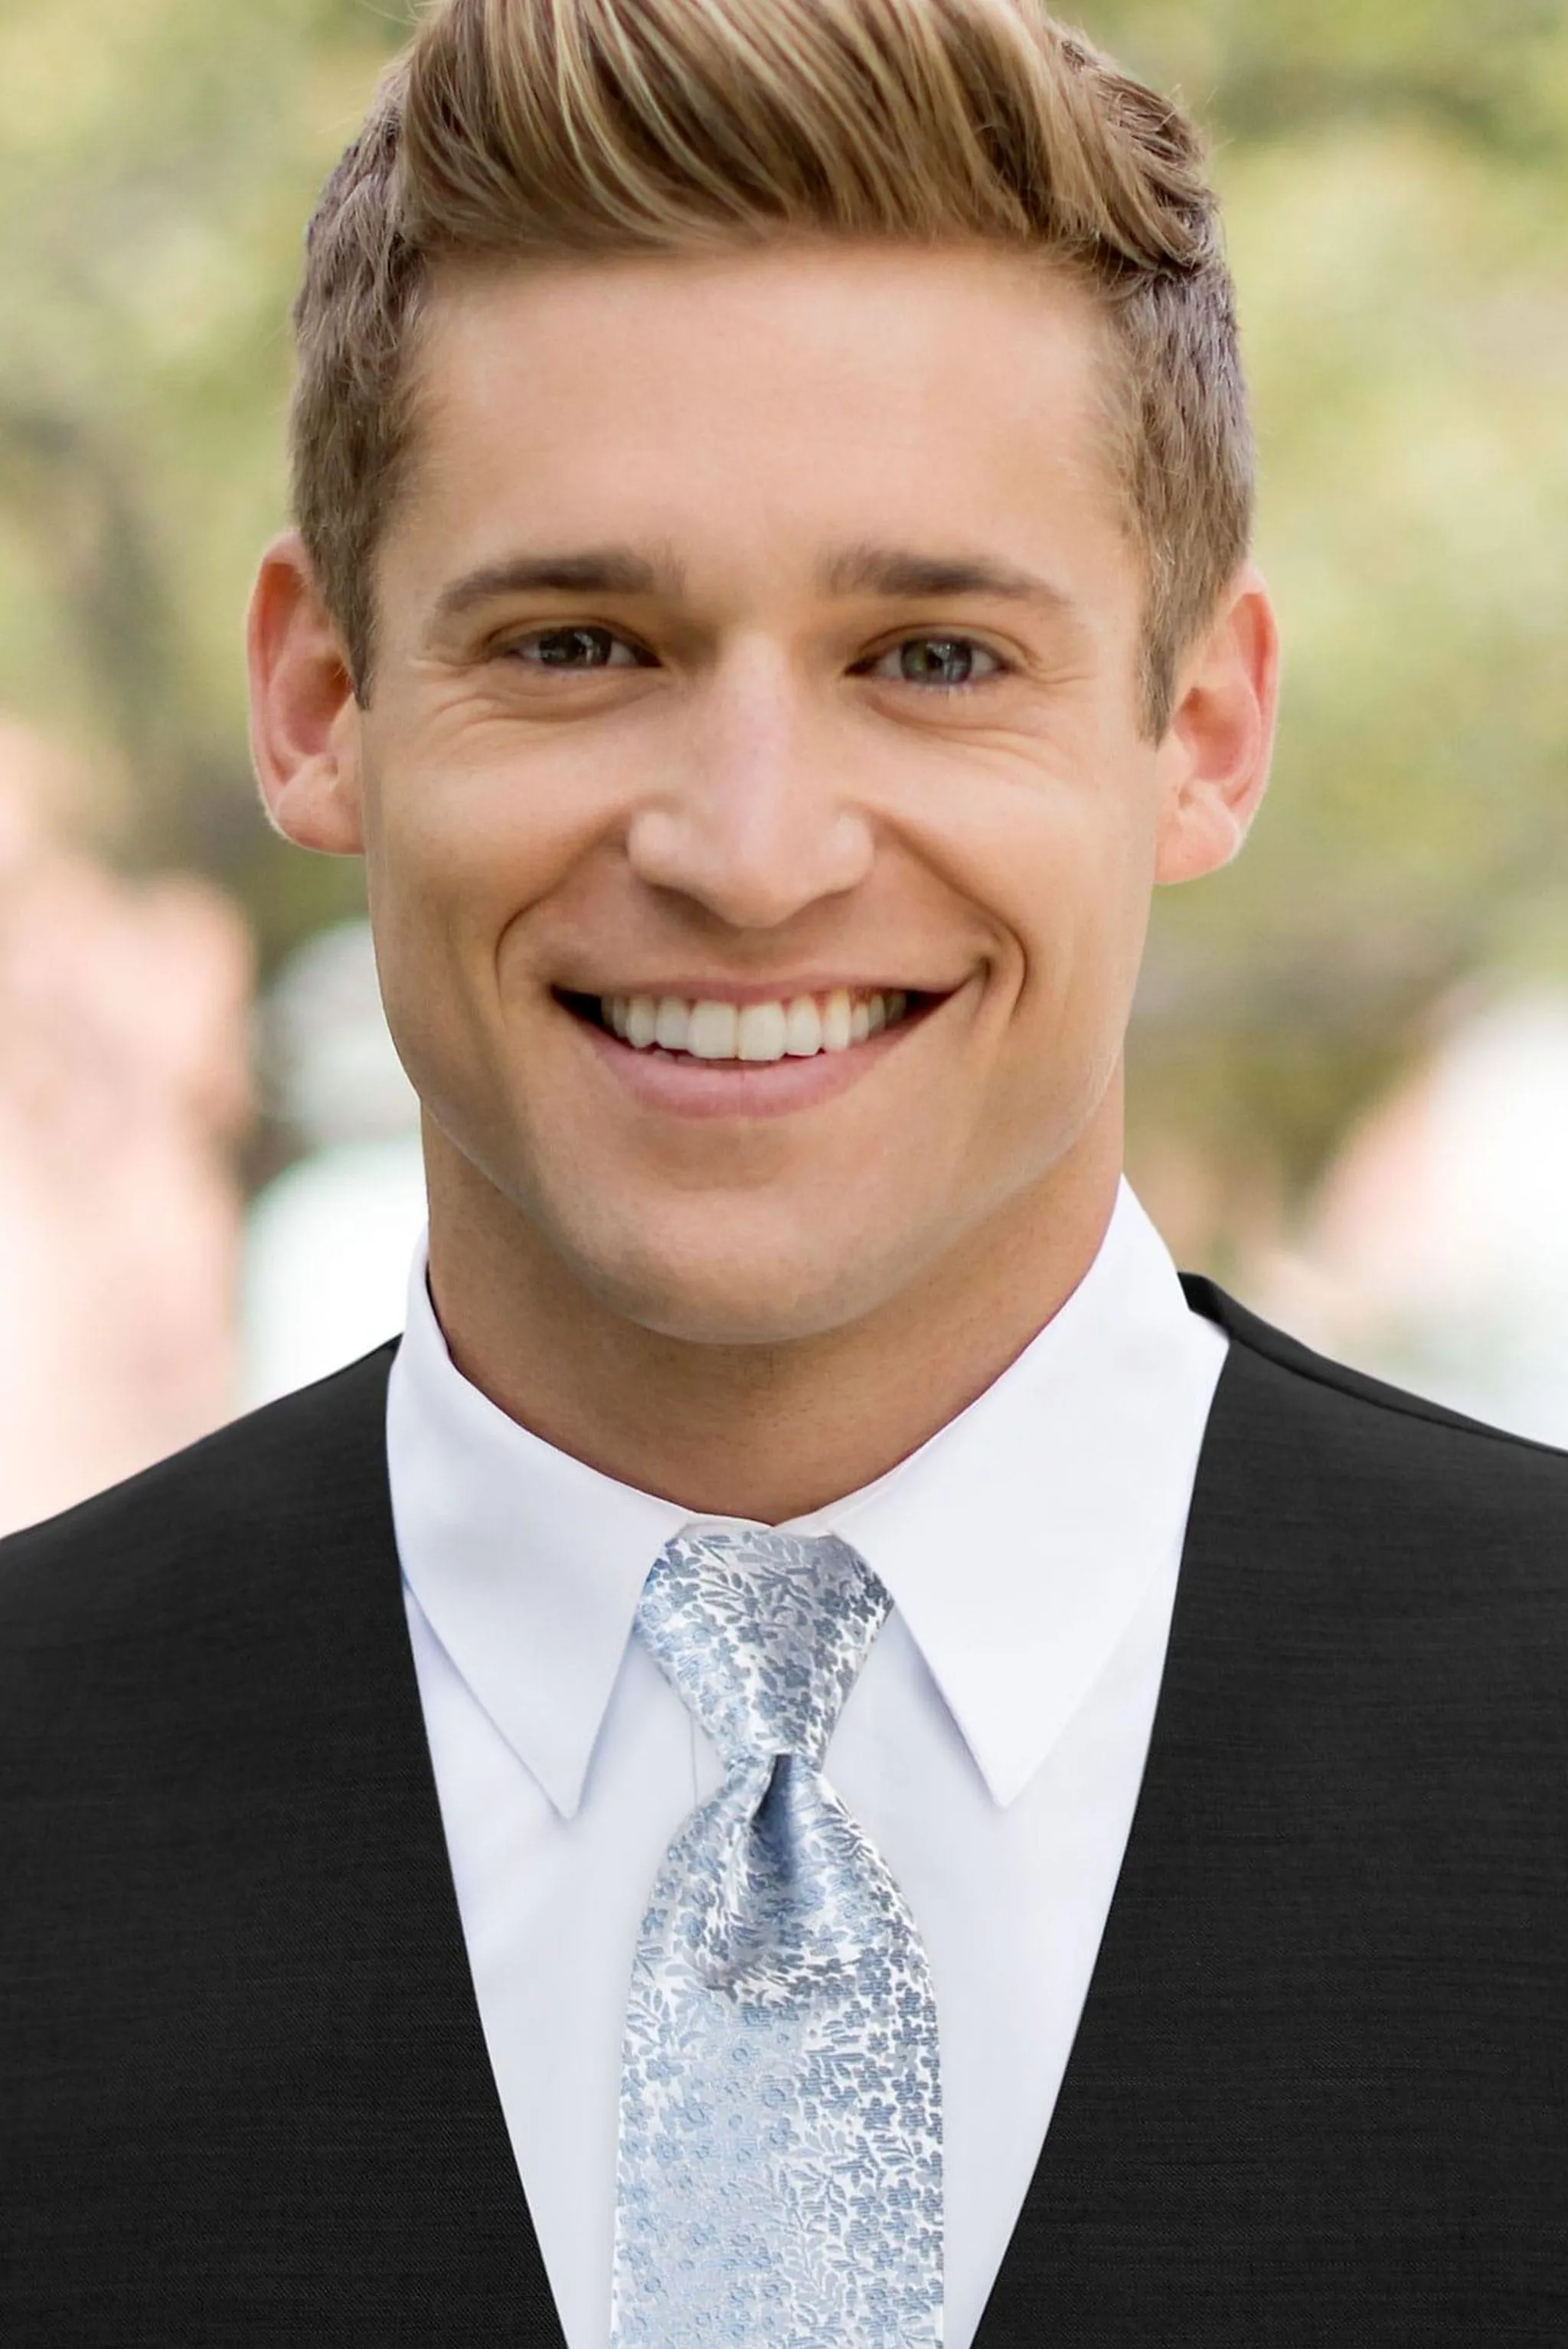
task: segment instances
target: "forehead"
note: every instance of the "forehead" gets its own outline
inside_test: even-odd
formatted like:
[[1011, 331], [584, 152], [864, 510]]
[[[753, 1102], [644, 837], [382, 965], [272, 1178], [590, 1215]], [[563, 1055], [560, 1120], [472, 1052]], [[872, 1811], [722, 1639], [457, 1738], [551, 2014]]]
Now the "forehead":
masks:
[[386, 552], [477, 560], [513, 541], [655, 543], [721, 571], [760, 560], [779, 578], [798, 561], [819, 569], [824, 546], [954, 534], [1024, 562], [1048, 538], [1080, 560], [1126, 561], [1109, 417], [1109, 333], [1090, 295], [1057, 268], [995, 249], [792, 244], [720, 254], [450, 266], [434, 283], [415, 367], [416, 441], [408, 485]]

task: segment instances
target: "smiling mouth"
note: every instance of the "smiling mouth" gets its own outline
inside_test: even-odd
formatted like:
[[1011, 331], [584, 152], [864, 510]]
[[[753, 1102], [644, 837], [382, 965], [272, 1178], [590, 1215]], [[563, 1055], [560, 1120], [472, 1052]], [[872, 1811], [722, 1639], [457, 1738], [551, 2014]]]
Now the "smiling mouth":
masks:
[[909, 1025], [941, 999], [938, 996], [906, 989], [866, 990], [838, 988], [825, 992], [741, 1004], [720, 999], [642, 994], [599, 996], [557, 990], [557, 999], [570, 1011], [636, 1051], [709, 1063], [763, 1064], [845, 1051], [883, 1031]]

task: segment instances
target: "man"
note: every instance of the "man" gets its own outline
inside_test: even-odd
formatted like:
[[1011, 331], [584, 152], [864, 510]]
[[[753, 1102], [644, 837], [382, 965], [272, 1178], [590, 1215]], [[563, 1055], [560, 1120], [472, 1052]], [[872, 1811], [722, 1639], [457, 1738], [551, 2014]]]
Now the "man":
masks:
[[1568, 2331], [1562, 1992], [1565, 1463], [1314, 1358], [1171, 1267], [1119, 1177], [1121, 1048], [1151, 886], [1211, 872], [1237, 849], [1263, 790], [1274, 702], [1275, 630], [1247, 548], [1249, 454], [1227, 280], [1190, 129], [1023, 0], [452, 0], [428, 16], [316, 215], [301, 308], [294, 534], [264, 557], [251, 622], [256, 762], [274, 823], [305, 847], [365, 856], [388, 1020], [425, 1108], [430, 1224], [403, 1341], [8, 1547], [7, 2342], [935, 2344], [1561, 2342]]

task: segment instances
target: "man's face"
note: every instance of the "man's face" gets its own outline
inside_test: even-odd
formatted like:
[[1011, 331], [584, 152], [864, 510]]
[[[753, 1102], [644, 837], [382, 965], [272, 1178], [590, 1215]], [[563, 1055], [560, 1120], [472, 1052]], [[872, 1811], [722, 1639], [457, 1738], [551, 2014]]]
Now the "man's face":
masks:
[[418, 460], [378, 560], [379, 658], [357, 754], [371, 905], [391, 1028], [432, 1120], [432, 1182], [480, 1191], [601, 1300], [645, 1328], [705, 1342], [775, 1342], [838, 1330], [928, 1279], [944, 1257], [1050, 1188], [1114, 1119], [1120, 1047], [1143, 936], [1161, 817], [1161, 756], [1139, 728], [1140, 564], [1123, 527], [1102, 418], [1104, 354], [1094, 315], [1075, 287], [996, 253], [800, 245], [738, 255], [509, 267], [453, 276], [438, 287], [424, 357]]

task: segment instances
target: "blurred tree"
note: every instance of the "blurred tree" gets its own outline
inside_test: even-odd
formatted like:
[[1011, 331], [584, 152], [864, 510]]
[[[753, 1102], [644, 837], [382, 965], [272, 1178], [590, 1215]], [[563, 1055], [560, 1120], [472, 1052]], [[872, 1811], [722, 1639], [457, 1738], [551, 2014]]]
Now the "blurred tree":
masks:
[[1480, 9], [1445, 0], [1152, 9], [1135, 1], [1101, 9], [1095, 29], [1140, 69], [1185, 91], [1214, 129], [1261, 444], [1260, 554], [1280, 603], [1287, 640], [1286, 688], [1274, 790], [1243, 857], [1222, 879], [1159, 902], [1134, 1043], [1135, 1162], [1181, 1140], [1224, 1172], [1211, 1186], [1212, 1259], [1226, 1233], [1246, 1245], [1246, 1202], [1297, 1199], [1355, 1112], [1419, 1041], [1433, 1009], [1474, 974], [1568, 968], [1568, 693], [1561, 648], [1568, 599], [1568, 16], [1558, 0], [1517, 0]]
[[252, 909], [268, 957], [358, 895], [353, 869], [286, 853], [256, 817], [244, 744], [240, 627], [253, 554], [282, 518], [282, 420], [290, 372], [287, 319], [303, 226], [322, 176], [357, 123], [377, 65], [406, 34], [406, 16], [357, 0], [5, 0], [0, 35], [0, 703], [62, 728], [105, 774], [103, 818], [129, 863], [192, 863], [234, 885]]
[[[1297, 1195], [1360, 1103], [1409, 1047], [1432, 1005], [1474, 971], [1568, 962], [1568, 700], [1560, 647], [1568, 593], [1568, 0], [1098, 0], [1089, 29], [1140, 72], [1181, 91], [1215, 132], [1263, 450], [1262, 555], [1282, 605], [1291, 657], [1276, 787], [1244, 857], [1221, 880], [1161, 901], [1135, 1038], [1138, 1153], [1190, 1146], [1223, 1168], [1215, 1227], [1235, 1226], [1239, 1201]], [[191, 862], [240, 890], [267, 959], [357, 900], [355, 871], [278, 847], [254, 812], [244, 748], [239, 625], [255, 548], [283, 517], [282, 423], [298, 241], [317, 185], [357, 121], [377, 66], [406, 33], [406, 11], [356, 0], [0, 0], [0, 704], [62, 727], [98, 761], [123, 857]]]

